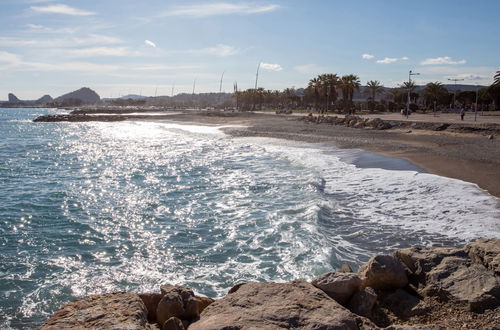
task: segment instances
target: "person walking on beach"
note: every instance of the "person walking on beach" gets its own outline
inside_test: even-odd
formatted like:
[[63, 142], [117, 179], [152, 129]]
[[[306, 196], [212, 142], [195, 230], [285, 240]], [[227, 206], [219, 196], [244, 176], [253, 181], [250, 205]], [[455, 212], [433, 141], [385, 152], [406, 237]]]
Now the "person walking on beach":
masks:
[[462, 122], [464, 120], [465, 110], [466, 109], [462, 108], [460, 114]]

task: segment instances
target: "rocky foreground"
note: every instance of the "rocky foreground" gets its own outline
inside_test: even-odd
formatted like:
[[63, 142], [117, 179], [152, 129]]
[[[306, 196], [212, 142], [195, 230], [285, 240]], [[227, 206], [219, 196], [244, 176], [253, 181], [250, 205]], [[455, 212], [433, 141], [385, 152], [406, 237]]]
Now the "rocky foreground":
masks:
[[86, 297], [67, 304], [54, 314], [41, 328], [45, 330], [68, 328], [91, 329], [200, 329], [381, 329], [452, 329], [463, 328], [486, 329], [500, 329], [500, 239], [480, 239], [461, 248], [408, 248], [395, 251], [393, 255], [381, 255], [373, 257], [355, 273], [347, 265], [338, 271], [326, 273], [309, 282], [301, 279], [286, 283], [241, 283], [233, 287], [225, 297], [216, 300], [195, 295], [189, 288], [168, 284], [161, 286], [161, 293], [130, 293], [124, 292], [101, 294]]

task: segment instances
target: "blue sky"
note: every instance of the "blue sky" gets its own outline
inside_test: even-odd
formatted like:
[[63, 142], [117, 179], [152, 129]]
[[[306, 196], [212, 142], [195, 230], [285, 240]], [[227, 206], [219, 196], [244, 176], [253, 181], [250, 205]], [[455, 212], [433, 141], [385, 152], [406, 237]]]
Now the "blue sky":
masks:
[[20, 99], [35, 99], [47, 93], [55, 97], [84, 86], [94, 89], [103, 97], [115, 97], [131, 93], [146, 95], [170, 95], [174, 85], [174, 93], [191, 92], [196, 78], [196, 92], [214, 92], [219, 90], [219, 80], [224, 71], [223, 90], [230, 93], [236, 80], [240, 89], [253, 88], [257, 64], [262, 61], [258, 86], [268, 89], [282, 89], [288, 87], [304, 87], [311, 78], [322, 73], [357, 74], [364, 85], [369, 80], [378, 80], [388, 87], [396, 86], [407, 80], [409, 69], [418, 72], [417, 83], [424, 84], [433, 81], [448, 82], [448, 78], [459, 78], [468, 84], [490, 84], [495, 71], [500, 70], [500, 0], [462, 0], [405, 1], [399, 0], [320, 1], [316, 0], [237, 1], [101, 0], [0, 0], [0, 99], [6, 99], [9, 92], [14, 92]]

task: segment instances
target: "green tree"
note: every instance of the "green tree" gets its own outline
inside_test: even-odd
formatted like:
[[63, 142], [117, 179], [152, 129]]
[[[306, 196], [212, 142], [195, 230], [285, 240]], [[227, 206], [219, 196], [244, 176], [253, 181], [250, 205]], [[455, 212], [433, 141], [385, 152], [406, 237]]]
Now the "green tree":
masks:
[[[339, 80], [338, 76], [335, 74], [322, 74], [310, 80], [308, 86], [308, 93], [312, 95], [315, 103], [315, 107], [320, 110], [320, 112], [326, 111], [337, 100], [337, 93], [336, 88], [338, 84]], [[322, 105], [326, 105], [323, 107]]]
[[360, 81], [358, 76], [351, 74], [349, 75], [345, 75], [341, 77], [339, 82], [339, 86], [342, 92], [342, 95], [344, 110], [348, 112], [349, 114], [354, 113], [354, 109], [352, 100], [353, 100], [354, 91], [360, 88]]
[[376, 99], [376, 95], [378, 94], [382, 94], [384, 91], [383, 85], [378, 81], [376, 80], [369, 80], [366, 85], [368, 93], [372, 101], [375, 101]]
[[446, 105], [449, 100], [449, 93], [442, 83], [438, 82], [432, 82], [427, 84], [425, 90], [424, 88], [423, 94], [424, 102], [427, 107], [437, 105]]

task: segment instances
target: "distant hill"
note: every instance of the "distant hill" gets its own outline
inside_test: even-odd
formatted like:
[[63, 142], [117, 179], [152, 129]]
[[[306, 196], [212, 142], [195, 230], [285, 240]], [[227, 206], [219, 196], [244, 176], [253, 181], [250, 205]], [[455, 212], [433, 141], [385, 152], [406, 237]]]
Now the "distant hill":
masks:
[[49, 95], [45, 95], [39, 99], [35, 101], [38, 104], [45, 104], [53, 102], [53, 98]]
[[22, 101], [17, 98], [13, 93], [9, 93], [8, 96], [8, 102], [13, 103], [21, 103]]
[[64, 103], [65, 101], [74, 100], [79, 100], [83, 103], [97, 103], [101, 101], [100, 97], [96, 92], [89, 88], [85, 87], [80, 89], [63, 95], [58, 97], [53, 101], [56, 103]]

